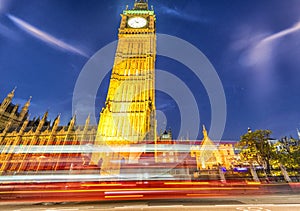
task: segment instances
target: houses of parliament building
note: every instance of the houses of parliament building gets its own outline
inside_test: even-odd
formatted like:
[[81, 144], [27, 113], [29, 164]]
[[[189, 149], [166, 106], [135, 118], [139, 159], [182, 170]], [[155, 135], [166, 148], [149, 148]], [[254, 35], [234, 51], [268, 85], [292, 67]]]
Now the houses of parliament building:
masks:
[[94, 141], [97, 127], [89, 125], [89, 117], [87, 117], [86, 124], [83, 126], [75, 126], [75, 115], [66, 126], [59, 126], [60, 120], [60, 115], [58, 115], [52, 124], [47, 118], [49, 113], [46, 111], [42, 118], [37, 118], [29, 119], [28, 114], [31, 98], [25, 103], [20, 112], [18, 111], [19, 105], [14, 105], [12, 101], [15, 93], [15, 89], [11, 92], [10, 92], [0, 105], [0, 157], [0, 175], [3, 175], [27, 171], [57, 170], [64, 169], [69, 169], [72, 164], [72, 166], [85, 164], [80, 153], [51, 153], [41, 150], [37, 154], [31, 149], [35, 146], [56, 146], [88, 144]]
[[157, 135], [155, 87], [156, 35], [156, 18], [153, 8], [149, 8], [147, 0], [135, 0], [133, 8], [124, 10], [121, 16], [121, 21], [119, 29], [119, 40], [105, 105], [101, 112], [98, 126], [90, 126], [90, 116], [86, 120], [85, 125], [77, 126], [75, 115], [66, 126], [60, 126], [60, 114], [51, 122], [47, 119], [48, 111], [40, 118], [29, 119], [28, 113], [31, 97], [19, 111], [19, 105], [13, 105], [13, 98], [15, 94], [15, 89], [2, 101], [0, 108], [0, 175], [39, 174], [46, 172], [83, 172], [93, 169], [102, 175], [108, 176], [126, 174], [160, 175], [165, 173], [182, 178], [188, 178], [195, 170], [218, 169], [220, 165], [229, 168], [233, 165], [234, 152], [232, 144], [224, 143], [217, 146], [210, 140], [203, 126], [203, 141], [174, 141], [170, 131]]

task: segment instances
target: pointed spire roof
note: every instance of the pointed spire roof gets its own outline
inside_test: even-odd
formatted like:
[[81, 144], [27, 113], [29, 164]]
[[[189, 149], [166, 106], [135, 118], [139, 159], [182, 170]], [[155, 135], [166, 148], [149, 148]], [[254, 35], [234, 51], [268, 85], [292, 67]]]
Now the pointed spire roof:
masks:
[[135, 0], [134, 7], [133, 9], [136, 10], [148, 10], [148, 0]]
[[58, 120], [60, 120], [61, 114], [60, 112], [54, 120], [54, 122]]
[[203, 126], [203, 137], [204, 135], [203, 139], [202, 144], [201, 142], [202, 147], [209, 146], [215, 146], [215, 145], [212, 141], [208, 136], [207, 130], [206, 129], [204, 125]]
[[60, 122], [60, 118], [61, 114], [59, 113], [57, 117], [55, 119], [52, 126], [52, 131], [56, 131], [57, 128]]
[[47, 118], [49, 113], [48, 110], [44, 113], [42, 120], [42, 121], [46, 121]]
[[24, 105], [21, 112], [21, 116], [24, 117], [28, 111], [28, 109], [30, 105], [32, 97], [30, 95], [30, 97], [26, 103]]
[[60, 122], [60, 118], [61, 114], [59, 113], [55, 119], [54, 118], [53, 125], [54, 125], [58, 122], [59, 123]]
[[76, 118], [76, 114], [74, 114], [68, 125], [70, 126], [68, 127], [73, 127], [75, 124]]
[[15, 88], [6, 96], [9, 98], [13, 98], [14, 97], [15, 91], [17, 87], [13, 87]]
[[25, 130], [29, 122], [29, 117], [27, 117], [23, 123], [20, 130], [19, 129], [19, 134], [22, 134]]
[[86, 120], [85, 125], [88, 126], [90, 122], [90, 114], [89, 114]]
[[25, 105], [23, 106], [28, 108], [29, 107], [31, 102], [32, 96], [30, 96], [28, 100], [25, 104]]
[[148, 0], [135, 0], [135, 3], [147, 3], [148, 5]]
[[203, 126], [203, 135], [204, 137], [201, 143], [201, 149], [200, 147], [201, 153], [201, 155], [205, 161], [207, 161], [211, 159], [216, 159], [215, 156], [218, 156], [219, 152], [216, 146], [213, 142], [208, 136], [207, 130], [206, 129], [204, 125]]
[[84, 131], [84, 133], [86, 133], [88, 129], [90, 122], [90, 114], [89, 114], [85, 122]]
[[205, 125], [203, 125], [203, 136], [204, 136], [203, 140], [207, 139], [208, 137], [207, 131], [205, 127]]

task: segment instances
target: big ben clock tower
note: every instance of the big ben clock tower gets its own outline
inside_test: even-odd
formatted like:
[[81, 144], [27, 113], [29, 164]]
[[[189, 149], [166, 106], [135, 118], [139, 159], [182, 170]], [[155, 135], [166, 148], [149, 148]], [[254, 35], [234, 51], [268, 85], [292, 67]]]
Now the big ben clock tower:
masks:
[[[142, 152], [137, 146], [151, 142], [156, 144], [156, 125], [155, 102], [155, 70], [156, 48], [155, 19], [155, 15], [153, 9], [149, 9], [147, 0], [135, 0], [133, 9], [126, 8], [121, 15], [121, 22], [118, 37], [118, 44], [108, 92], [105, 105], [101, 112], [100, 117], [95, 144], [100, 149], [104, 149], [100, 152], [95, 152], [92, 154], [91, 163], [101, 165], [101, 175], [119, 175], [121, 159], [128, 163], [137, 163]], [[119, 148], [128, 150], [114, 150]]]

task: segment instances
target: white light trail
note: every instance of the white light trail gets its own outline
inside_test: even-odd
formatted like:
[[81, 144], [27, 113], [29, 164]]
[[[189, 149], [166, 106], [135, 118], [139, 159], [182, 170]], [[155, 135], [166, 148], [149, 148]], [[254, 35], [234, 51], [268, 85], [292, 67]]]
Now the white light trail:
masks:
[[29, 34], [46, 43], [64, 50], [81, 55], [85, 57], [89, 57], [86, 53], [79, 49], [62, 41], [47, 33], [39, 29], [20, 19], [12, 15], [7, 15], [9, 19], [13, 21], [17, 26]]
[[[3, 153], [24, 153], [28, 154], [37, 153], [82, 153], [89, 154], [87, 153], [116, 152], [147, 152], [168, 152], [173, 151], [185, 153], [189, 153], [192, 146], [183, 144], [179, 145], [171, 145], [173, 146], [162, 144], [156, 146], [152, 144], [147, 144], [149, 145], [131, 146], [132, 147], [126, 146], [101, 146], [89, 145], [91, 146], [83, 145], [51, 145], [43, 146], [35, 145], [17, 146], [13, 146], [7, 149], [6, 145], [0, 145], [0, 151]], [[205, 151], [206, 150], [217, 150], [216, 146], [205, 146], [205, 149], [200, 146], [193, 146], [192, 148], [195, 150]]]
[[0, 183], [19, 182], [37, 182], [35, 181], [44, 182], [68, 182], [89, 181], [120, 181], [118, 180], [125, 181], [130, 181], [138, 179], [141, 180], [141, 179], [154, 180], [174, 180], [173, 176], [169, 174], [159, 175], [153, 174], [155, 175], [148, 175], [148, 177], [143, 177], [146, 175], [142, 174], [122, 174], [118, 176], [102, 176], [98, 174], [78, 174], [74, 175], [70, 174], [53, 174], [53, 172], [50, 173], [46, 175], [17, 175], [1, 176], [0, 179]]

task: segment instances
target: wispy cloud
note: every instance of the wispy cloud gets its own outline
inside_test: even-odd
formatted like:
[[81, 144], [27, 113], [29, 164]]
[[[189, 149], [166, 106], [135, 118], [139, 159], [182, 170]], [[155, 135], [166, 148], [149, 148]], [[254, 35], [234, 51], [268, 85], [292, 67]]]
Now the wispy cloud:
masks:
[[0, 35], [1, 35], [7, 38], [14, 39], [16, 40], [18, 38], [14, 32], [12, 30], [5, 26], [0, 23]]
[[[255, 67], [259, 69], [268, 70], [265, 68], [270, 65], [270, 61], [273, 57], [272, 55], [274, 51], [275, 43], [263, 42], [264, 39], [258, 39], [258, 41], [254, 43], [253, 44], [245, 53], [243, 56], [242, 61], [246, 66], [257, 66]], [[260, 34], [259, 34], [255, 36], [258, 38], [263, 36]], [[261, 67], [263, 68], [258, 68]]]
[[162, 5], [159, 8], [159, 9], [161, 12], [162, 13], [170, 15], [180, 19], [183, 19], [187, 21], [196, 22], [205, 22], [209, 21], [207, 19], [200, 16], [195, 16], [179, 10], [175, 7], [176, 8], [172, 8]]
[[260, 96], [264, 98], [270, 94], [274, 90], [275, 84], [274, 82], [276, 79], [274, 75], [274, 71], [279, 58], [280, 52], [279, 44], [283, 44], [289, 47], [293, 42], [287, 39], [282, 39], [286, 36], [296, 32], [300, 30], [300, 22], [298, 22], [292, 26], [281, 31], [275, 33], [263, 32], [259, 32], [252, 30], [254, 28], [246, 27], [239, 29], [239, 36], [234, 38], [234, 42], [232, 46], [232, 50], [236, 51], [239, 55], [239, 61], [241, 65], [248, 68], [248, 70], [251, 70], [251, 76], [255, 81], [255, 86], [253, 86], [254, 93], [255, 97]]
[[176, 16], [180, 16], [181, 15], [180, 12], [175, 9], [170, 8], [165, 6], [162, 6], [161, 9], [164, 13]]
[[285, 36], [298, 31], [299, 29], [300, 31], [300, 21], [298, 22], [293, 26], [287, 29], [281, 31], [277, 33], [271, 35], [267, 37], [260, 41], [262, 42], [258, 43], [261, 44], [274, 41]]
[[6, 10], [8, 6], [9, 2], [8, 0], [0, 0], [0, 14], [6, 11]]
[[248, 49], [246, 53], [246, 58], [243, 60], [248, 62], [246, 64], [251, 66], [255, 65], [263, 65], [265, 69], [265, 65], [270, 62], [270, 61], [273, 57], [274, 50], [280, 39], [287, 35], [291, 34], [300, 30], [300, 22], [297, 22], [296, 24], [291, 27], [276, 33], [270, 35], [262, 34], [258, 34], [255, 39], [252, 40], [252, 44]]
[[56, 38], [53, 36], [39, 29], [20, 19], [12, 15], [7, 15], [9, 18], [11, 20], [20, 28], [29, 34], [46, 43], [52, 46], [57, 47], [62, 50], [68, 51], [73, 53], [81, 55], [85, 57], [89, 57], [86, 53], [79, 49]]

